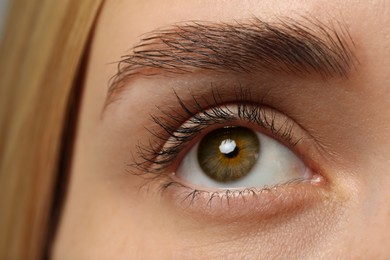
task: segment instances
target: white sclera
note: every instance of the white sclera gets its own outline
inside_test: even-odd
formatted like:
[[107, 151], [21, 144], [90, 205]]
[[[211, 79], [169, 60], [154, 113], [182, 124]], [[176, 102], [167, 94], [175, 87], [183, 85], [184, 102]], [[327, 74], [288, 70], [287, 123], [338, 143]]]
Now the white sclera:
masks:
[[[187, 183], [187, 185], [194, 185], [206, 188], [217, 189], [225, 188], [236, 189], [270, 186], [281, 184], [298, 179], [309, 179], [311, 176], [311, 172], [305, 164], [289, 149], [279, 142], [263, 134], [256, 132], [260, 142], [260, 151], [259, 156], [255, 164], [249, 173], [245, 176], [235, 181], [227, 183], [217, 182], [206, 175], [201, 168], [198, 162], [197, 153], [199, 142], [192, 148], [182, 161], [175, 175]], [[225, 144], [221, 144], [220, 149], [228, 150], [233, 147], [232, 141]]]

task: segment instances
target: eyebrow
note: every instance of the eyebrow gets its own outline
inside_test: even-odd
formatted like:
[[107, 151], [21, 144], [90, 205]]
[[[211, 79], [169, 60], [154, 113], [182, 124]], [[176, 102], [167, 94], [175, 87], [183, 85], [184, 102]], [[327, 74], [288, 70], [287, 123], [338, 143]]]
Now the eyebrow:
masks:
[[301, 22], [290, 18], [280, 18], [271, 23], [255, 18], [230, 23], [202, 22], [193, 21], [157, 30], [145, 35], [129, 54], [122, 57], [118, 64], [118, 71], [110, 81], [106, 103], [110, 103], [129, 81], [138, 76], [153, 76], [161, 74], [188, 74], [197, 71], [212, 71], [224, 73], [283, 73], [301, 76], [319, 75], [324, 79], [337, 77], [342, 78], [348, 78], [349, 71], [357, 64], [357, 59], [353, 52], [355, 45], [346, 27], [339, 23], [335, 22], [328, 25], [316, 19], [302, 17]]

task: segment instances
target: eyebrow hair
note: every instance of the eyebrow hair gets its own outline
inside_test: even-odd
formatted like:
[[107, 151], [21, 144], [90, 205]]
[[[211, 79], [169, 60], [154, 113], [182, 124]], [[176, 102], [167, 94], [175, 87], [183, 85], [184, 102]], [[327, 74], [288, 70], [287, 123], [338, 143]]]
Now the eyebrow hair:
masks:
[[335, 77], [347, 78], [350, 71], [357, 61], [356, 57], [352, 51], [355, 45], [346, 27], [339, 23], [332, 23], [328, 25], [316, 19], [302, 17], [303, 21], [297, 21], [290, 18], [280, 18], [275, 22], [271, 23], [255, 18], [230, 23], [202, 22], [195, 21], [154, 31], [145, 35], [141, 40], [132, 50], [131, 54], [123, 56], [118, 63], [118, 70], [115, 76], [110, 80], [107, 101], [129, 81], [137, 75], [148, 76], [154, 76], [162, 73], [177, 74], [186, 74], [199, 70], [208, 71], [242, 73], [255, 73], [261, 72], [294, 74], [299, 76], [312, 75], [319, 75], [324, 79]]

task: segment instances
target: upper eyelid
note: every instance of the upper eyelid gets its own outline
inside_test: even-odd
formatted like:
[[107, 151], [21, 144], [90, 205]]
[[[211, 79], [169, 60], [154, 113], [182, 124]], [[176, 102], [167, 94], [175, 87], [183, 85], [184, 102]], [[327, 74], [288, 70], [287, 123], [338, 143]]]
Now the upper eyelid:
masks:
[[304, 18], [300, 21], [289, 18], [279, 18], [278, 22], [270, 23], [254, 18], [233, 23], [218, 23], [190, 22], [154, 32], [142, 39], [140, 43], [133, 48], [132, 54], [124, 56], [118, 65], [118, 72], [111, 80], [106, 102], [106, 107], [119, 94], [128, 80], [138, 75], [155, 75], [160, 72], [181, 74], [190, 73], [195, 69], [236, 72], [241, 73], [268, 71], [272, 73], [289, 73], [302, 75], [319, 74], [324, 78], [333, 77], [347, 77], [349, 70], [357, 64], [357, 59], [353, 52], [354, 43], [347, 29], [340, 23], [327, 25], [313, 18]]

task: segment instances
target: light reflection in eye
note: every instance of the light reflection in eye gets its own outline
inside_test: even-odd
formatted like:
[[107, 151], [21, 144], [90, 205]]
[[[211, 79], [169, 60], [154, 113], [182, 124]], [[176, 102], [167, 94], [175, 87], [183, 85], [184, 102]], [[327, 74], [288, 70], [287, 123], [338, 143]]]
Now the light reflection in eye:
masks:
[[[311, 179], [313, 175], [310, 169], [289, 149], [279, 142], [261, 133], [242, 127], [226, 127], [215, 130], [203, 137], [201, 141], [195, 144], [183, 159], [175, 175], [191, 186], [197, 186], [206, 189], [241, 189], [255, 187], [268, 187], [286, 183], [298, 180], [306, 180]], [[225, 149], [225, 153], [221, 149]]]

